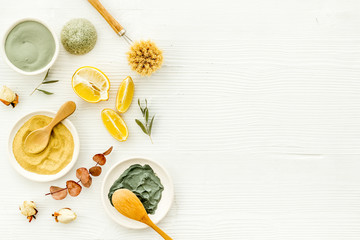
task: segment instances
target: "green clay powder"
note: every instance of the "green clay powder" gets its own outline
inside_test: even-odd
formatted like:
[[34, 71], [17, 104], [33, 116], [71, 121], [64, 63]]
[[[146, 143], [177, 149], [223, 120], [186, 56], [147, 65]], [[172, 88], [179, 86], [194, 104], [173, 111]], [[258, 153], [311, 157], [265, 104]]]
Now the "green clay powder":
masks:
[[5, 51], [7, 56], [11, 63], [20, 69], [24, 71], [30, 72], [38, 70], [46, 66], [52, 59], [54, 55], [55, 51], [55, 41], [51, 33], [43, 24], [33, 21], [27, 21], [20, 23], [13, 28], [8, 35], [5, 42]]
[[162, 193], [164, 188], [160, 180], [156, 175], [151, 167], [147, 165], [142, 166], [138, 164], [134, 164], [127, 169], [113, 184], [109, 190], [108, 197], [112, 205], [112, 196], [115, 191], [119, 189], [127, 189], [131, 191], [139, 198], [146, 210], [148, 214], [154, 214], [161, 199]]

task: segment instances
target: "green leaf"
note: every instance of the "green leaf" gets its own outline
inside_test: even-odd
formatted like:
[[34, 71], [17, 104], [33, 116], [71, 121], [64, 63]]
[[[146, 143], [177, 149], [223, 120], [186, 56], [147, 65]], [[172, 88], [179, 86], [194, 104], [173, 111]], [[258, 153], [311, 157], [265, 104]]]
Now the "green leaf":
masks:
[[50, 68], [49, 68], [43, 80], [43, 81], [46, 80], [49, 74], [50, 70]]
[[37, 89], [35, 90], [42, 92], [47, 95], [51, 95], [54, 94], [54, 93], [46, 91], [47, 90]]
[[144, 110], [141, 105], [140, 99], [138, 99], [138, 104], [143, 115], [144, 117]]
[[145, 123], [144, 123], [137, 119], [135, 119], [136, 123], [139, 125], [143, 132], [149, 136], [152, 143], [151, 134], [152, 128], [155, 116], [155, 115], [152, 117], [150, 123], [149, 120], [149, 111], [147, 105], [148, 107], [148, 102], [146, 98], [145, 99], [145, 105], [144, 109], [141, 105], [141, 101], [142, 100], [138, 99], [138, 104], [139, 106], [145, 121]]
[[41, 84], [49, 84], [59, 82], [59, 80], [51, 80], [47, 81], [45, 81]]
[[149, 129], [148, 133], [149, 131], [149, 137], [151, 135], [152, 127], [155, 116], [156, 115], [154, 115], [151, 120], [149, 127], [148, 131]]
[[137, 123], [144, 133], [148, 135], [147, 129], [146, 129], [144, 125], [140, 120], [136, 119], [135, 118], [136, 123]]
[[148, 111], [147, 107], [146, 107], [142, 109], [141, 108], [143, 117], [145, 117], [146, 111]]
[[145, 110], [145, 117], [146, 125], [148, 125], [149, 116], [149, 112], [147, 108]]

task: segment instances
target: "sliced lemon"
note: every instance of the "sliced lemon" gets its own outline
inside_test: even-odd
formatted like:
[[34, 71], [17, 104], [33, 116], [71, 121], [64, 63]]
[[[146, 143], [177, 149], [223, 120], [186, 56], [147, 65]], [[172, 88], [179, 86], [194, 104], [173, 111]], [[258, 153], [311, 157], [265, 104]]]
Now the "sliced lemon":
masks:
[[91, 103], [95, 103], [108, 100], [109, 96], [110, 82], [107, 76], [103, 72], [98, 69], [94, 67], [85, 66], [77, 69], [72, 78], [72, 87], [75, 93], [81, 98], [86, 101]]
[[134, 87], [135, 89], [134, 83], [131, 77], [129, 76], [122, 81], [118, 90], [116, 101], [116, 110], [117, 108], [118, 112], [123, 113], [127, 111], [131, 104], [133, 98], [134, 92]]
[[113, 137], [119, 141], [126, 141], [128, 137], [128, 129], [124, 121], [114, 110], [110, 109], [105, 109], [101, 111], [101, 116], [103, 123], [108, 131]]

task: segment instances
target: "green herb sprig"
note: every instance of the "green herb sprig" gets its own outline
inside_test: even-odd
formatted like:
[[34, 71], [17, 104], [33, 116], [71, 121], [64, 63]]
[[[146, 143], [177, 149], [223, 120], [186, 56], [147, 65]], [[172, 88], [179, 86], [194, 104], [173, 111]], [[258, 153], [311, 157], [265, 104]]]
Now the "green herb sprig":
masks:
[[49, 74], [50, 69], [49, 68], [43, 80], [33, 91], [30, 95], [31, 95], [36, 91], [42, 92], [43, 93], [47, 95], [51, 95], [55, 93], [53, 93], [42, 89], [39, 89], [40, 86], [44, 84], [50, 84], [58, 82], [60, 80], [46, 80]]
[[149, 111], [147, 105], [147, 99], [145, 99], [145, 107], [143, 107], [142, 108], [140, 99], [138, 99], [138, 104], [139, 106], [145, 121], [145, 123], [144, 123], [137, 119], [135, 119], [135, 121], [146, 135], [148, 135], [152, 143], [153, 143], [153, 141], [151, 137], [151, 133], [154, 120], [155, 116], [154, 114], [150, 121], [149, 115]]

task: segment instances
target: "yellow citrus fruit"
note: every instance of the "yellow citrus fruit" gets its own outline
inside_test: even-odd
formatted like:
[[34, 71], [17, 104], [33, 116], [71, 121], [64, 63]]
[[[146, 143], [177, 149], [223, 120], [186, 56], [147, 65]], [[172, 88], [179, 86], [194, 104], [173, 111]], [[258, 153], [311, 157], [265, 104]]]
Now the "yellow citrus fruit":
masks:
[[116, 109], [121, 113], [123, 113], [127, 111], [131, 104], [133, 98], [134, 92], [134, 83], [130, 76], [128, 76], [122, 81], [118, 90], [116, 101]]
[[81, 98], [86, 101], [91, 103], [95, 103], [108, 100], [109, 96], [110, 82], [107, 76], [101, 71], [95, 67], [85, 66], [77, 69], [72, 78], [72, 87], [76, 94]]
[[124, 121], [119, 115], [118, 113], [111, 109], [105, 109], [101, 111], [101, 116], [103, 123], [108, 131], [113, 137], [119, 141], [126, 141], [128, 136], [128, 129]]

